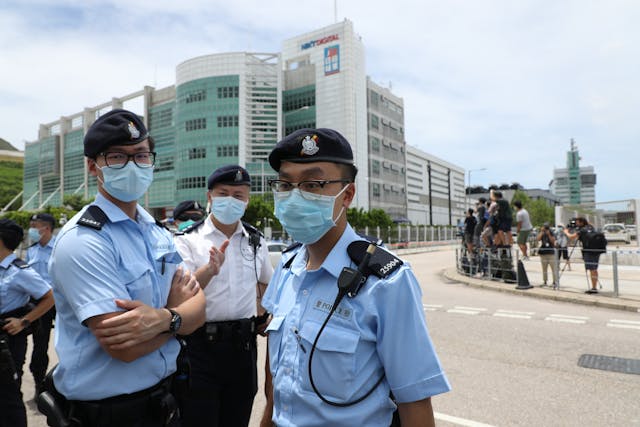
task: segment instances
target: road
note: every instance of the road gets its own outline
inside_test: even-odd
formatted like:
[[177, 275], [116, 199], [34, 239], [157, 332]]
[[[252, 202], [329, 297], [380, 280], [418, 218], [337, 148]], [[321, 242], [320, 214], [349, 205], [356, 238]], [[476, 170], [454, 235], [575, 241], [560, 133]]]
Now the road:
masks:
[[[438, 426], [640, 426], [640, 376], [636, 375], [579, 367], [577, 363], [582, 354], [591, 354], [640, 360], [640, 314], [560, 302], [473, 288], [449, 281], [442, 276], [443, 269], [454, 265], [454, 254], [451, 249], [403, 256], [412, 265], [423, 288], [423, 301], [431, 336], [453, 388], [452, 392], [432, 398]], [[264, 400], [259, 390], [250, 426], [256, 427], [264, 405]], [[28, 409], [30, 426], [45, 426], [43, 418], [33, 409]], [[33, 394], [33, 386], [27, 373], [24, 380], [25, 398], [30, 399]], [[261, 376], [264, 357], [264, 339], [259, 344], [259, 372]]]

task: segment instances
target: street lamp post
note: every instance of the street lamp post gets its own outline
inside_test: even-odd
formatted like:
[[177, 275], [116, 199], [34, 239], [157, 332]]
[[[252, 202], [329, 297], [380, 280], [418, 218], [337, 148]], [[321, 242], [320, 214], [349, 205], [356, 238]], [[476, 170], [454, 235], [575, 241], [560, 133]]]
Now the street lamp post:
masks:
[[468, 182], [466, 194], [467, 194], [466, 202], [467, 206], [465, 209], [465, 213], [468, 208], [469, 208], [470, 204], [471, 180], [471, 172], [481, 171], [485, 171], [487, 169], [485, 168], [479, 168], [481, 169], [476, 169], [468, 170], [467, 174], [468, 176]]

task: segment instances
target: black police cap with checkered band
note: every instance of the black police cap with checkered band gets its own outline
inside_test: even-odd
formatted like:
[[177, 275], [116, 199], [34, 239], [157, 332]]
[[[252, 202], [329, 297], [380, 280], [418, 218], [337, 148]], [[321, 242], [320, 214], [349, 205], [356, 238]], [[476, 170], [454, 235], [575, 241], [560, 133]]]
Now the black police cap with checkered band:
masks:
[[140, 143], [149, 137], [148, 131], [140, 118], [134, 113], [130, 111], [122, 109], [114, 109], [101, 116], [92, 124], [84, 138], [84, 155], [90, 158], [94, 158], [108, 148], [115, 145], [132, 145]]

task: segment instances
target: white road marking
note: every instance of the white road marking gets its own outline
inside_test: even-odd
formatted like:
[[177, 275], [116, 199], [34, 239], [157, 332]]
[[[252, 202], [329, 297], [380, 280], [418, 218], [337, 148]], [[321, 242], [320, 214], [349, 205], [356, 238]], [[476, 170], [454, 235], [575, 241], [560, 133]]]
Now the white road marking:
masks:
[[633, 321], [623, 320], [611, 319], [607, 324], [608, 327], [612, 327], [630, 329], [636, 329], [640, 330], [640, 321]]
[[434, 418], [438, 420], [444, 421], [463, 426], [470, 427], [494, 427], [494, 426], [487, 424], [479, 422], [458, 417], [452, 416], [437, 412], [434, 412]]
[[508, 310], [497, 310], [493, 315], [493, 316], [498, 317], [515, 318], [522, 319], [531, 319], [534, 312], [523, 312]]
[[423, 305], [423, 309], [426, 311], [435, 311], [443, 307], [442, 305], [424, 304]]
[[477, 312], [487, 311], [487, 309], [485, 308], [470, 307], [464, 306], [455, 306], [454, 309], [473, 311], [479, 311]]
[[446, 311], [449, 313], [454, 313], [472, 315], [476, 315], [480, 313], [477, 311], [464, 310], [456, 309], [450, 309]]
[[576, 324], [585, 324], [589, 317], [581, 316], [573, 316], [556, 314], [552, 314], [545, 318], [546, 321], [560, 322]]

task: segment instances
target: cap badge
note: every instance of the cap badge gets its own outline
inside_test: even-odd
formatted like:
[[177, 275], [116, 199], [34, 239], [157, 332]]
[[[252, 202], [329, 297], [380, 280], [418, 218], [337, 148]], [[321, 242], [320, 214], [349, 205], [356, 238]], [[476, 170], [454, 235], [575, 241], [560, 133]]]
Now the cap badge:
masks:
[[241, 170], [238, 170], [235, 176], [234, 181], [236, 182], [240, 182], [244, 179], [243, 178]]
[[318, 139], [317, 135], [310, 136], [308, 134], [302, 141], [302, 149], [300, 153], [302, 155], [314, 155], [319, 151], [319, 147], [317, 145], [317, 139]]
[[134, 123], [130, 121], [128, 125], [128, 131], [130, 132], [131, 138], [132, 140], [136, 139], [140, 137], [140, 131], [135, 127]]

